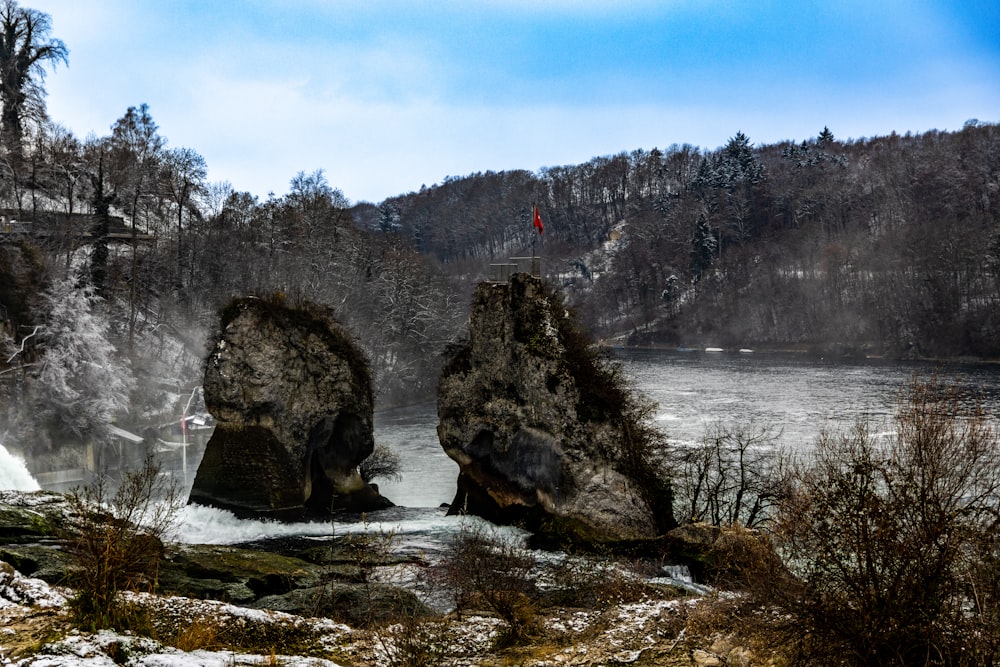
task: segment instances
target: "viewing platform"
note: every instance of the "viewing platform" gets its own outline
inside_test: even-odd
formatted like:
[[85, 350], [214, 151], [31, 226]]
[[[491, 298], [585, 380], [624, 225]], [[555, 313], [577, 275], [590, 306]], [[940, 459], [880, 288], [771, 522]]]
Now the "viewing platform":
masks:
[[528, 256], [526, 257], [510, 257], [508, 262], [502, 263], [493, 263], [489, 265], [491, 270], [491, 277], [490, 282], [500, 284], [504, 284], [508, 283], [511, 276], [516, 273], [529, 273], [535, 277], [541, 277], [541, 257], [537, 256]]

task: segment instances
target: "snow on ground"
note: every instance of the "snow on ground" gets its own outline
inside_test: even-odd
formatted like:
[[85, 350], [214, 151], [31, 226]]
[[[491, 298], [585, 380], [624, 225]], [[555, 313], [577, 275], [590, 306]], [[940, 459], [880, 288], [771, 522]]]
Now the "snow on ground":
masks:
[[0, 562], [0, 610], [13, 606], [51, 608], [61, 608], [66, 604], [67, 600], [65, 593], [50, 586], [42, 580], [24, 576], [18, 572], [10, 565], [4, 562]]
[[258, 666], [278, 663], [284, 667], [340, 667], [336, 663], [323, 659], [280, 655], [270, 656], [240, 654], [229, 651], [211, 651], [199, 650], [186, 652], [170, 647], [165, 647], [154, 640], [119, 634], [111, 631], [103, 631], [92, 635], [72, 635], [44, 646], [38, 654], [19, 661], [1, 663], [13, 667], [117, 667], [123, 663], [133, 667], [233, 667], [241, 665]]
[[[268, 655], [208, 650], [182, 651], [154, 640], [110, 631], [89, 634], [71, 628], [64, 612], [69, 591], [17, 573], [8, 564], [0, 564], [0, 667], [112, 667], [125, 664], [131, 667], [230, 667], [277, 664], [287, 667], [340, 667], [330, 659], [289, 655]], [[244, 608], [216, 601], [129, 593], [127, 600], [151, 611], [153, 616], [179, 628], [206, 622], [242, 626], [248, 634], [276, 627], [314, 638], [312, 653], [338, 656], [352, 664], [395, 665], [414, 638], [432, 643], [442, 650], [442, 665], [473, 665], [492, 653], [493, 642], [504, 627], [500, 619], [475, 615], [449, 617], [426, 623], [414, 636], [414, 625], [401, 624], [374, 631], [356, 630], [328, 619], [300, 617], [273, 611]], [[548, 634], [567, 638], [556, 651], [549, 651], [544, 661], [531, 664], [627, 664], [638, 660], [642, 653], [669, 639], [662, 636], [663, 619], [672, 614], [683, 614], [699, 603], [697, 599], [688, 598], [617, 605], [602, 611], [565, 610], [543, 620]], [[13, 641], [35, 618], [62, 613], [57, 639], [33, 644]], [[21, 649], [17, 658], [8, 656], [15, 645]], [[34, 634], [43, 638], [52, 636], [51, 630]]]
[[[124, 663], [137, 667], [220, 667], [273, 664], [271, 655], [238, 654], [232, 651], [181, 651], [152, 640], [108, 631], [90, 634], [73, 631], [66, 637], [44, 644], [36, 654], [16, 660], [8, 657], [9, 645], [19, 632], [26, 632], [31, 618], [39, 616], [39, 610], [64, 610], [70, 590], [53, 587], [41, 580], [23, 576], [6, 563], [0, 562], [0, 660], [2, 667], [111, 667]], [[245, 622], [249, 626], [256, 624], [279, 624], [292, 627], [308, 625], [308, 630], [331, 642], [339, 641], [352, 632], [350, 628], [327, 619], [308, 619], [272, 611], [249, 609], [219, 602], [175, 597], [164, 597], [146, 594], [134, 594], [131, 599], [150, 609], [157, 617], [174, 619], [191, 624], [208, 618], [215, 622]], [[274, 658], [284, 667], [340, 667], [335, 663], [325, 659], [278, 655]]]
[[[447, 615], [422, 623], [411, 622], [373, 630], [354, 629], [326, 618], [307, 618], [274, 611], [247, 608], [216, 601], [139, 593], [124, 594], [126, 601], [150, 612], [158, 627], [175, 629], [218, 627], [245, 637], [274, 637], [279, 651], [283, 637], [293, 637], [300, 651], [325, 658], [202, 650], [183, 651], [153, 640], [107, 631], [89, 635], [73, 628], [66, 606], [72, 591], [18, 573], [13, 567], [0, 561], [0, 667], [110, 667], [124, 664], [133, 667], [218, 667], [279, 664], [285, 667], [339, 667], [336, 661], [380, 667], [396, 663], [417, 642], [429, 642], [441, 653], [440, 665], [475, 665], [493, 654], [493, 644], [504, 629], [500, 619], [478, 615]], [[547, 658], [524, 664], [629, 664], [639, 659], [646, 650], [677, 642], [663, 634], [676, 624], [663, 621], [686, 615], [700, 600], [684, 598], [607, 606], [606, 610], [550, 610], [541, 620], [552, 643], [545, 651]], [[202, 523], [189, 537], [203, 537], [213, 527], [217, 530], [232, 519], [214, 515], [197, 517]], [[20, 504], [39, 509], [59, 496], [20, 493]], [[274, 525], [245, 525], [246, 532], [237, 531], [239, 538], [273, 534]], [[431, 516], [418, 519], [432, 523], [435, 531], [442, 519]], [[270, 641], [258, 641], [255, 646], [270, 646]]]

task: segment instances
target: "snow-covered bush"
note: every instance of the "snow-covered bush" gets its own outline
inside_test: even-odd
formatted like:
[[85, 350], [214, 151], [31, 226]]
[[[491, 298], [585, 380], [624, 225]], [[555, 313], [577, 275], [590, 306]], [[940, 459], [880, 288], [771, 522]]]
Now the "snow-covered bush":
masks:
[[101, 306], [103, 301], [94, 294], [91, 286], [79, 286], [69, 279], [54, 282], [43, 294], [44, 325], [39, 334], [43, 348], [29, 390], [30, 420], [34, 425], [51, 431], [54, 438], [69, 440], [105, 440], [114, 417], [127, 410], [133, 377], [127, 362], [118, 355], [108, 337], [109, 321]]

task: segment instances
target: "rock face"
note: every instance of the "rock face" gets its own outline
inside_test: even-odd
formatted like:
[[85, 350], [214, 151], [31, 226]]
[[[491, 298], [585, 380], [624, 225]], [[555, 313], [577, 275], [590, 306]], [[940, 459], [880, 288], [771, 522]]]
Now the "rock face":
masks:
[[[164, 595], [217, 600], [248, 607], [281, 611], [307, 616], [322, 616], [357, 624], [394, 618], [426, 616], [432, 612], [411, 592], [396, 586], [369, 582], [359, 566], [358, 544], [364, 545], [364, 538], [354, 544], [348, 538], [319, 542], [306, 538], [289, 537], [236, 545], [168, 544], [157, 571], [157, 591]], [[62, 586], [71, 581], [77, 566], [71, 548], [74, 509], [64, 495], [44, 491], [24, 492], [0, 490], [0, 610], [4, 605], [4, 576], [7, 562], [21, 574]], [[390, 567], [419, 561], [376, 548], [362, 557], [367, 566]]]
[[641, 539], [656, 536], [674, 526], [669, 488], [656, 476], [647, 457], [652, 431], [636, 418], [638, 404], [609, 365], [599, 359], [564, 307], [546, 290], [540, 280], [524, 273], [514, 275], [508, 284], [483, 283], [477, 287], [471, 311], [468, 343], [452, 355], [442, 374], [438, 394], [439, 438], [446, 453], [460, 465], [458, 492], [450, 511], [476, 514], [499, 523], [522, 523], [533, 531], [559, 539], [602, 541]]
[[206, 363], [204, 390], [206, 406], [218, 422], [197, 472], [189, 502], [230, 509], [240, 515], [261, 515], [293, 520], [311, 516], [328, 516], [332, 508], [363, 512], [392, 505], [360, 477], [356, 466], [373, 452], [373, 399], [369, 369], [362, 353], [324, 310], [312, 305], [289, 307], [280, 297], [262, 298], [235, 299], [222, 313], [221, 332]]

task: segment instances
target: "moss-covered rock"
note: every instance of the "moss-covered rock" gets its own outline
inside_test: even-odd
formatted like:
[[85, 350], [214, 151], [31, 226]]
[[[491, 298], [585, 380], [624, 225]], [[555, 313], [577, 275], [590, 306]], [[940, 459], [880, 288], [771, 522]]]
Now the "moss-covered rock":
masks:
[[332, 508], [366, 512], [392, 505], [361, 478], [356, 466], [373, 452], [373, 399], [370, 372], [363, 353], [327, 310], [309, 302], [292, 305], [278, 294], [267, 298], [251, 297], [233, 300], [222, 310], [219, 334], [206, 364], [204, 387], [206, 407], [219, 420], [198, 470], [190, 496], [191, 502], [225, 508], [241, 516], [263, 516], [294, 521], [308, 516], [328, 516]]
[[341, 582], [332, 582], [310, 589], [300, 589], [281, 595], [265, 596], [252, 606], [306, 616], [322, 616], [357, 627], [376, 625], [399, 619], [414, 619], [431, 616], [433, 612], [411, 592], [399, 587], [380, 583], [352, 584]]
[[159, 586], [164, 593], [229, 600], [237, 602], [253, 601], [267, 595], [283, 593], [299, 588], [317, 586], [324, 576], [323, 568], [303, 560], [285, 555], [229, 546], [207, 545], [178, 545], [169, 553], [159, 575]]
[[40, 538], [64, 536], [65, 517], [68, 507], [64, 495], [43, 491], [30, 492], [0, 491], [0, 544], [8, 544], [36, 540]]
[[643, 402], [634, 395], [616, 367], [598, 354], [570, 311], [538, 278], [518, 273], [506, 284], [484, 283], [477, 287], [470, 316], [468, 344], [453, 351], [440, 380], [438, 398], [439, 438], [446, 453], [460, 465], [458, 492], [452, 506], [452, 512], [469, 512], [499, 523], [517, 523], [560, 542], [632, 540], [657, 536], [674, 526], [670, 488], [656, 463], [659, 435], [646, 422]]
[[74, 567], [72, 559], [61, 542], [45, 541], [45, 542], [13, 544], [0, 546], [0, 560], [8, 563], [23, 575], [40, 579], [48, 583], [63, 585], [68, 581]]
[[[372, 571], [378, 567], [396, 565], [413, 559], [386, 550], [366, 549], [366, 541], [352, 534], [336, 539], [319, 539], [296, 536], [270, 539], [241, 546], [169, 544], [165, 545], [165, 557], [160, 563], [155, 582], [157, 593], [229, 602], [234, 604], [366, 623], [431, 613], [412, 593], [390, 585], [371, 583]], [[0, 496], [0, 559], [22, 574], [60, 585], [72, 583], [80, 570], [70, 550], [72, 528], [70, 506], [62, 494], [1, 491]]]

